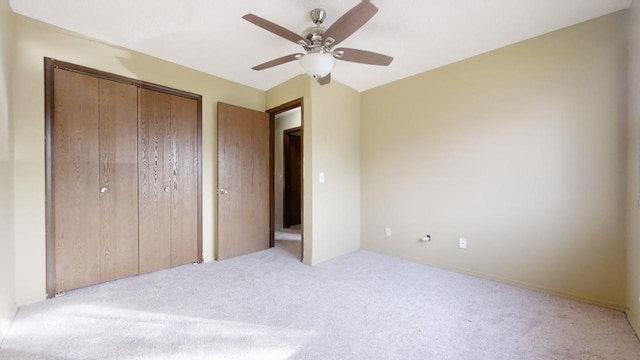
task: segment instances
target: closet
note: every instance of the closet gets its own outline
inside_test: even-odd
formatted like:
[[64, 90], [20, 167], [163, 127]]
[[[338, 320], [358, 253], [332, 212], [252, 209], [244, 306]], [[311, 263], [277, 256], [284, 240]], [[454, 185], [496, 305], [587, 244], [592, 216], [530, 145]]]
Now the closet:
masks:
[[60, 292], [102, 282], [202, 260], [201, 215], [201, 96], [167, 88], [51, 59], [45, 59], [45, 85], [47, 176], [47, 291], [49, 298]]

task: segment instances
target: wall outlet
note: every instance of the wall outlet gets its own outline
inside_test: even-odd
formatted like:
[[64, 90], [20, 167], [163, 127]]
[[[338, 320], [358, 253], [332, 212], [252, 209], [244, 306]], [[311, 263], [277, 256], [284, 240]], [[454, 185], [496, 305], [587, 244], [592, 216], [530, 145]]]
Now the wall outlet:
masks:
[[465, 238], [460, 238], [459, 241], [459, 248], [464, 249], [468, 248], [467, 247], [467, 239]]
[[391, 236], [391, 229], [388, 227], [386, 227], [385, 230], [385, 235], [387, 236]]

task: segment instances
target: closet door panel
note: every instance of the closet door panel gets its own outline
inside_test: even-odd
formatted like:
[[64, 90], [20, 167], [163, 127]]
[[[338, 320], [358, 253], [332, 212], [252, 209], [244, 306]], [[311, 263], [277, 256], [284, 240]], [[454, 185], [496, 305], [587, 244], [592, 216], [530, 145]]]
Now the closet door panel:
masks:
[[54, 90], [52, 130], [52, 188], [53, 220], [55, 252], [56, 293], [96, 283], [100, 281], [99, 210], [99, 167], [98, 163], [99, 139], [99, 92], [98, 79], [73, 72], [55, 68], [54, 73]]
[[198, 174], [197, 113], [197, 101], [177, 96], [171, 96], [172, 109], [171, 118], [174, 162], [172, 168], [171, 229], [171, 246], [172, 266], [198, 261], [197, 247], [198, 227], [197, 219], [198, 215], [198, 187], [197, 178]]
[[100, 238], [101, 256], [100, 260], [101, 282], [138, 274], [138, 189], [137, 100], [137, 88], [132, 85], [101, 79], [99, 83], [100, 87], [100, 197]]
[[171, 267], [171, 176], [172, 168], [171, 139], [171, 95], [147, 89], [139, 89], [138, 112], [139, 197], [139, 272], [143, 273]]

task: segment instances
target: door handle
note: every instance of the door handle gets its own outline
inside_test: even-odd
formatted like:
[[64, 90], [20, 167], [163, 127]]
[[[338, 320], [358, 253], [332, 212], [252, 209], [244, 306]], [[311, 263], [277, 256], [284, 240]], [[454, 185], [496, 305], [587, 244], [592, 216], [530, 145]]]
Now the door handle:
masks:
[[106, 187], [102, 187], [99, 189], [100, 193], [106, 193], [108, 190], [108, 188]]
[[228, 192], [227, 190], [223, 188], [219, 188], [218, 190], [217, 188], [217, 194], [222, 195], [227, 194]]
[[165, 193], [166, 192], [169, 192], [170, 191], [170, 187], [168, 186], [164, 188]]

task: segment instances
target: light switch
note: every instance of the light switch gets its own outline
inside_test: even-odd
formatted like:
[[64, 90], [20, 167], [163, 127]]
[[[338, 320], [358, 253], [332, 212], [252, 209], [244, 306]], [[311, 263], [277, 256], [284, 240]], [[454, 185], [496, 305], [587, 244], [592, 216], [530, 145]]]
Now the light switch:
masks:
[[320, 183], [324, 183], [325, 181], [325, 176], [324, 172], [320, 172], [319, 175], [319, 181]]

